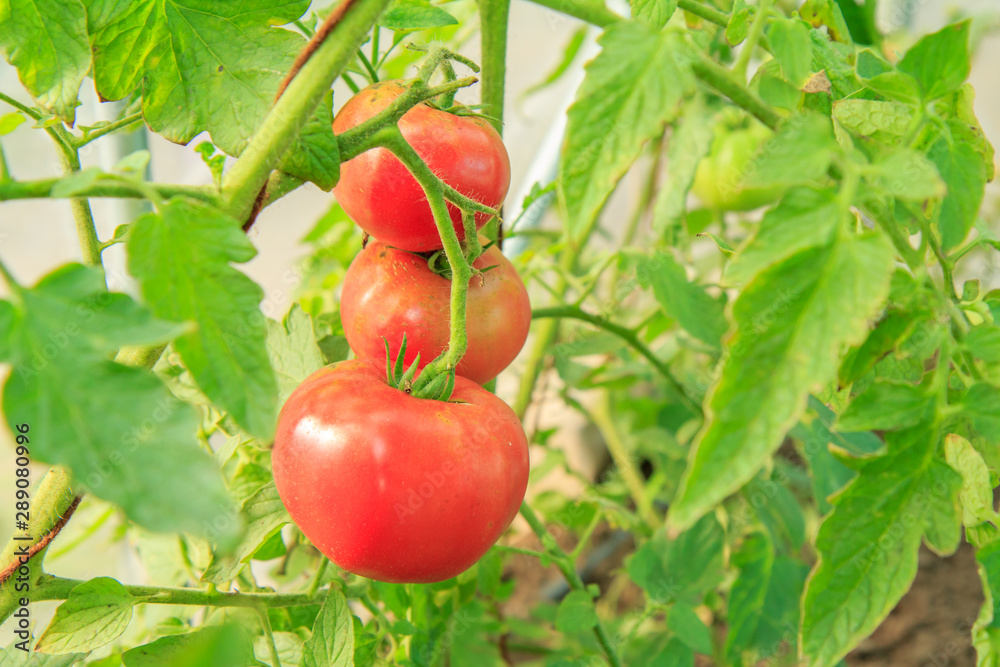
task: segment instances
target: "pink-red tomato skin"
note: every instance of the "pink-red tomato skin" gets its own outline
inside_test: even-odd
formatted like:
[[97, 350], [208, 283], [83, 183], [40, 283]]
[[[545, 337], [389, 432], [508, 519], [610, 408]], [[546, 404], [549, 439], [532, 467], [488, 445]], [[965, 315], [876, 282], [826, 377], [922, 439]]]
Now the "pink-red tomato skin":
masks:
[[474, 564], [498, 539], [516, 515], [528, 483], [528, 446], [522, 426], [509, 406], [473, 382], [459, 376], [450, 402], [415, 398], [386, 384], [384, 368], [359, 359], [331, 365], [313, 374], [292, 393], [281, 411], [272, 454], [274, 477], [280, 497], [293, 520], [316, 547], [340, 567], [355, 574], [386, 582], [428, 583], [452, 578]]
[[[444, 351], [449, 339], [450, 305], [450, 281], [429, 270], [426, 260], [411, 253], [389, 247], [385, 243], [371, 242], [354, 259], [344, 278], [341, 299], [341, 320], [348, 342], [356, 356], [384, 364], [386, 339], [393, 355], [397, 354], [404, 332], [407, 338], [405, 362], [408, 367], [420, 352], [420, 366], [426, 365]], [[511, 363], [523, 347], [529, 331], [531, 319], [530, 301], [524, 284], [513, 266], [494, 245], [473, 263], [477, 269], [495, 267], [471, 279], [467, 299], [467, 350], [457, 369], [458, 374], [481, 384], [493, 379]]]
[[[368, 234], [394, 247], [419, 252], [442, 248], [440, 237], [423, 190], [404, 165], [386, 149], [379, 148], [367, 151], [342, 164], [339, 182], [334, 189], [335, 197], [347, 214]], [[438, 177], [461, 193], [491, 207], [497, 208], [506, 196], [510, 181], [509, 158], [500, 136], [487, 120], [473, 116], [459, 116], [433, 108], [422, 103], [409, 110], [399, 121], [399, 127], [404, 137]], [[405, 89], [399, 81], [384, 81], [365, 88], [349, 100], [338, 112], [333, 123], [333, 130], [339, 135], [372, 117], [387, 107]], [[451, 218], [460, 239], [465, 237], [459, 210], [449, 203]], [[489, 217], [481, 213], [476, 216], [477, 229], [487, 222]]]

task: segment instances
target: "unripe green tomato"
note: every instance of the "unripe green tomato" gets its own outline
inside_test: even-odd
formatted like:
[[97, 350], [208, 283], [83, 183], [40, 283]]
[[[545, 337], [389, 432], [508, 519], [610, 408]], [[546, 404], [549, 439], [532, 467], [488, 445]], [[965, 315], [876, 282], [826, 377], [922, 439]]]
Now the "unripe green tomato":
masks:
[[755, 209], [770, 203], [779, 197], [784, 189], [777, 187], [756, 188], [745, 186], [756, 170], [756, 157], [762, 145], [772, 134], [768, 128], [754, 121], [749, 127], [727, 129], [725, 122], [718, 125], [711, 151], [699, 164], [692, 190], [706, 207], [717, 210], [744, 211]]

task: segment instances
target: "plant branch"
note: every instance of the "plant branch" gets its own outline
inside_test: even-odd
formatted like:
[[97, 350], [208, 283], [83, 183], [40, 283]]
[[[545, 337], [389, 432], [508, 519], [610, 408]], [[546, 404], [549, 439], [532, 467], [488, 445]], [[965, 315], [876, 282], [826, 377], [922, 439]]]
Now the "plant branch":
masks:
[[[73, 139], [71, 134], [60, 125], [52, 125], [44, 128], [57, 145], [61, 152], [65, 153], [73, 151]], [[34, 109], [23, 104], [11, 97], [1, 92], [0, 93], [0, 100], [17, 109], [37, 122], [42, 119], [43, 115]]]
[[[223, 179], [223, 198], [229, 213], [238, 220], [246, 220], [256, 198], [266, 183], [271, 171], [275, 168], [335, 80], [349, 64], [366, 38], [369, 31], [390, 0], [345, 0], [332, 16], [340, 14], [340, 20], [331, 25], [314, 52], [303, 51], [289, 75], [294, 76], [268, 114], [243, 153]], [[299, 71], [295, 69], [301, 59], [305, 59]]]
[[481, 63], [483, 80], [481, 98], [485, 115], [491, 118], [496, 130], [502, 134], [503, 126], [507, 47], [510, 0], [478, 0], [480, 16], [481, 48], [482, 54]]
[[699, 2], [696, 0], [678, 0], [678, 8], [724, 28], [727, 27], [730, 19], [729, 15], [707, 4]]
[[746, 81], [746, 76], [749, 63], [754, 51], [762, 36], [763, 32], [773, 0], [760, 0], [748, 35], [732, 71], [741, 83]]
[[623, 17], [606, 8], [603, 2], [584, 0], [531, 0], [537, 4], [597, 26], [603, 28], [615, 22], [623, 20]]
[[777, 128], [781, 120], [781, 115], [743, 84], [735, 79], [730, 71], [707, 57], [702, 57], [692, 62], [692, 69], [696, 77], [706, 84], [725, 96], [773, 130]]
[[575, 306], [561, 306], [533, 310], [532, 319], [555, 318], [569, 318], [588, 322], [618, 336], [649, 361], [675, 391], [683, 404], [696, 415], [702, 414], [701, 408], [687, 393], [665, 363], [661, 360], [645, 345], [638, 338], [634, 331], [608, 321], [604, 318], [590, 314]]
[[143, 121], [143, 116], [142, 112], [136, 112], [102, 127], [96, 128], [90, 131], [85, 131], [81, 136], [73, 138], [73, 147], [78, 149], [94, 141], [99, 138], [117, 131], [121, 129]]
[[[552, 559], [572, 589], [586, 592], [587, 588], [580, 577], [570, 557], [547, 531], [538, 517], [526, 502], [521, 503], [520, 512], [542, 544], [544, 549]], [[614, 667], [620, 667], [622, 663], [617, 651], [602, 622], [598, 619], [594, 632], [610, 664]]]
[[[53, 190], [64, 179], [56, 178], [27, 181], [16, 181], [0, 182], [0, 201], [54, 197]], [[73, 190], [72, 198], [146, 198], [144, 190], [124, 180], [98, 180], [91, 185]], [[156, 192], [161, 198], [165, 199], [176, 196], [184, 196], [210, 203], [217, 203], [218, 192], [213, 186], [192, 186], [176, 184], [147, 183], [146, 187]]]

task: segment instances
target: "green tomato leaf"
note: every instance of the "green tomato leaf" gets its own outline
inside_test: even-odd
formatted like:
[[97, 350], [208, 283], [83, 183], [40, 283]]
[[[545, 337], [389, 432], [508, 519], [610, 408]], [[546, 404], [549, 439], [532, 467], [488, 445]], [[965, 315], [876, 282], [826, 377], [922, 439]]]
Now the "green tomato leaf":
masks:
[[994, 442], [1000, 442], [1000, 387], [983, 382], [972, 385], [961, 401], [964, 415], [972, 419], [975, 428], [981, 435]]
[[877, 363], [894, 350], [901, 341], [909, 336], [917, 326], [926, 324], [927, 313], [910, 311], [891, 307], [861, 345], [850, 349], [843, 359], [838, 374], [840, 385], [848, 385], [861, 378], [874, 368]]
[[[172, 142], [186, 144], [202, 131], [209, 131], [213, 143], [229, 155], [239, 156], [271, 107], [281, 79], [306, 42], [300, 34], [275, 27], [298, 19], [308, 8], [309, 0], [291, 0], [278, 4], [264, 0], [225, 4], [208, 0], [176, 0], [169, 3], [147, 0], [109, 4], [103, 0], [85, 0], [91, 15], [95, 86], [103, 99], [120, 100], [141, 88], [144, 119], [151, 128]], [[282, 166], [294, 176], [312, 181], [327, 190], [337, 181], [339, 160], [337, 144], [332, 132], [331, 98], [327, 95]]]
[[678, 5], [678, 0], [629, 0], [632, 19], [646, 24], [657, 29], [662, 29], [670, 19], [676, 10]]
[[129, 272], [139, 281], [144, 299], [158, 316], [175, 321], [194, 321], [198, 329], [177, 339], [174, 345], [204, 394], [214, 403], [228, 412], [250, 434], [266, 441], [273, 433], [277, 412], [277, 386], [265, 345], [266, 328], [259, 307], [263, 292], [254, 282], [231, 266], [230, 262], [246, 262], [256, 253], [237, 222], [204, 205], [174, 199], [163, 206], [160, 213], [147, 214], [134, 222], [127, 244]]
[[898, 65], [899, 70], [912, 76], [918, 83], [923, 93], [923, 99], [930, 101], [957, 91], [967, 79], [970, 73], [969, 31], [972, 20], [966, 20], [924, 37], [909, 49]]
[[378, 22], [379, 26], [398, 31], [412, 31], [458, 24], [457, 19], [446, 11], [423, 0], [394, 0]]
[[670, 171], [670, 177], [665, 186], [657, 195], [653, 215], [653, 228], [660, 232], [677, 225], [686, 212], [686, 198], [693, 184], [701, 159], [708, 155], [713, 143], [713, 120], [706, 112], [703, 104], [698, 100], [686, 105], [683, 117], [677, 125], [670, 139], [667, 158]]
[[279, 404], [283, 404], [291, 393], [307, 377], [324, 366], [325, 362], [316, 338], [311, 317], [295, 303], [286, 317], [283, 324], [270, 319], [266, 319], [268, 356], [277, 376], [279, 393], [278, 398]]
[[973, 628], [973, 640], [978, 656], [977, 667], [997, 667], [1000, 663], [1000, 541], [992, 541], [977, 550], [976, 557], [984, 593], [984, 602]]
[[683, 643], [698, 653], [712, 655], [712, 638], [710, 632], [691, 606], [678, 602], [671, 607], [668, 613], [667, 626]]
[[91, 61], [90, 45], [87, 38], [87, 14], [82, 0], [49, 0], [42, 2], [31, 0], [7, 0], [0, 5], [0, 52], [17, 69], [20, 81], [31, 94], [43, 107], [71, 125], [74, 121], [80, 86], [90, 67]]
[[879, 179], [888, 192], [900, 199], [916, 201], [943, 197], [947, 191], [946, 186], [939, 175], [936, 167], [922, 154], [909, 149], [900, 149], [878, 160], [875, 164]]
[[993, 520], [996, 516], [993, 506], [993, 486], [989, 469], [983, 458], [967, 440], [955, 434], [948, 434], [945, 438], [944, 451], [948, 464], [962, 476], [962, 485], [960, 496], [963, 513], [963, 524], [971, 527], [983, 522]]
[[767, 34], [769, 42], [775, 57], [780, 64], [785, 79], [797, 87], [801, 88], [811, 74], [812, 52], [810, 33], [810, 29], [807, 24], [799, 20], [787, 18], [775, 18], [769, 24]]
[[670, 604], [678, 601], [693, 605], [701, 604], [705, 594], [720, 582], [725, 574], [723, 552], [725, 540], [724, 530], [714, 515], [710, 514], [703, 517], [690, 528], [671, 540], [664, 529], [660, 529], [630, 557], [627, 563], [627, 571], [631, 579], [644, 590], [649, 598], [659, 603]]
[[773, 137], [763, 145], [746, 180], [747, 187], [788, 186], [810, 183], [824, 177], [833, 158], [839, 150], [829, 118], [816, 113], [803, 113], [786, 119]]
[[972, 144], [960, 141], [949, 135], [941, 137], [929, 150], [928, 157], [935, 165], [948, 190], [947, 195], [941, 204], [937, 223], [941, 236], [942, 245], [945, 250], [953, 248], [964, 240], [973, 226], [985, 193], [987, 171], [982, 156]]
[[727, 43], [731, 46], [735, 46], [743, 42], [749, 34], [750, 22], [755, 12], [756, 8], [747, 4], [745, 0], [735, 0], [733, 4], [729, 21], [726, 27], [725, 34]]
[[201, 578], [204, 581], [219, 584], [233, 580], [245, 564], [259, 548], [280, 530], [282, 526], [291, 520], [286, 511], [272, 480], [251, 495], [241, 506], [241, 514], [246, 526], [246, 534], [233, 553], [225, 555], [218, 553], [213, 554], [211, 562]]
[[730, 591], [728, 606], [728, 630], [725, 647], [726, 655], [730, 664], [740, 664], [740, 653], [753, 643], [771, 579], [775, 555], [773, 545], [768, 535], [763, 532], [755, 532], [746, 536], [740, 546], [733, 554], [732, 565], [739, 573]]
[[807, 0], [799, 10], [799, 15], [817, 29], [825, 25], [829, 33], [829, 38], [837, 42], [850, 42], [850, 31], [839, 5], [835, 0]]
[[760, 521], [765, 526], [772, 537], [774, 543], [780, 546], [788, 546], [792, 552], [798, 552], [805, 540], [805, 520], [798, 500], [785, 483], [773, 477], [769, 479], [759, 474], [745, 486], [741, 493]]
[[148, 644], [127, 651], [121, 656], [125, 667], [161, 667], [165, 665], [191, 667], [245, 667], [258, 664], [253, 656], [251, 645], [241, 629], [234, 626], [211, 626], [190, 633], [166, 636]]
[[[302, 663], [303, 645], [303, 639], [293, 632], [275, 631], [273, 635], [279, 659], [282, 667], [300, 667]], [[270, 648], [267, 644], [267, 637], [260, 636], [254, 640], [254, 652], [258, 660], [270, 665], [271, 657]]]
[[948, 465], [934, 457], [941, 433], [923, 424], [907, 430], [892, 432], [886, 436], [889, 454], [876, 458], [851, 462], [860, 471], [856, 480], [834, 499], [835, 509], [822, 524], [815, 544], [821, 557], [810, 578], [802, 605], [801, 650], [811, 667], [833, 665], [880, 624], [911, 585], [917, 571], [917, 554], [923, 534], [930, 545], [947, 552], [957, 547], [960, 535], [957, 496], [962, 480]]
[[837, 420], [836, 427], [841, 431], [887, 430], [912, 426], [926, 420], [933, 410], [934, 397], [927, 394], [924, 388], [915, 385], [888, 380], [878, 380], [855, 397]]
[[654, 295], [664, 312], [694, 337], [716, 348], [720, 347], [720, 341], [728, 326], [721, 303], [706, 292], [704, 288], [688, 280], [686, 269], [667, 252], [659, 252], [654, 255], [644, 257], [639, 263], [636, 274], [640, 284], [645, 288], [652, 288]]
[[990, 364], [1000, 363], [1000, 326], [983, 324], [972, 328], [967, 334], [964, 342], [973, 356]]
[[612, 24], [600, 39], [603, 50], [586, 68], [586, 75], [568, 115], [568, 125], [559, 174], [559, 199], [571, 234], [574, 238], [590, 226], [619, 180], [639, 155], [644, 143], [661, 132], [666, 122], [676, 117], [681, 100], [694, 90], [694, 82], [685, 55], [687, 47], [680, 36], [672, 32], [659, 32], [643, 24], [623, 21]]
[[681, 528], [688, 526], [752, 478], [778, 446], [805, 409], [808, 393], [834, 378], [841, 346], [858, 342], [867, 330], [866, 324], [887, 297], [893, 256], [884, 238], [874, 234], [845, 238], [842, 231], [827, 245], [802, 251], [757, 275], [733, 304], [734, 331], [725, 342], [728, 355], [720, 377], [706, 399], [708, 418], [699, 436], [670, 511], [669, 524]]
[[910, 127], [914, 111], [913, 107], [899, 102], [861, 99], [846, 99], [833, 102], [833, 118], [853, 133], [862, 137], [871, 137], [887, 143], [893, 143], [906, 134]]
[[746, 284], [765, 270], [807, 249], [827, 245], [844, 218], [835, 190], [817, 190], [809, 188], [798, 188], [789, 191], [779, 203], [765, 214], [755, 235], [736, 255], [724, 271], [726, 284]]
[[559, 604], [555, 620], [555, 627], [560, 633], [575, 634], [582, 634], [588, 632], [599, 623], [592, 596], [585, 591], [575, 590], [568, 593]]
[[[3, 413], [30, 424], [36, 436], [31, 453], [41, 461], [69, 466], [79, 484], [97, 496], [120, 506], [133, 521], [153, 530], [211, 532], [211, 521], [230, 505], [213, 459], [200, 450], [194, 437], [199, 421], [194, 409], [174, 398], [160, 380], [148, 371], [115, 363], [107, 358], [120, 346], [166, 343], [187, 328], [158, 320], [124, 294], [107, 293], [102, 271], [71, 263], [44, 277], [35, 288], [20, 290], [8, 353], [14, 364], [3, 391]], [[0, 312], [11, 312], [7, 305]]]
[[16, 111], [0, 115], [0, 137], [9, 134], [26, 121], [26, 117], [19, 111]]
[[114, 640], [124, 632], [132, 617], [132, 606], [136, 601], [122, 584], [112, 578], [100, 577], [81, 584], [72, 589], [67, 600], [58, 607], [52, 620], [36, 644], [35, 650], [42, 653], [61, 654], [92, 651]]
[[855, 93], [862, 87], [855, 72], [856, 47], [831, 41], [823, 31], [815, 29], [809, 32], [812, 43], [813, 61], [812, 70], [816, 72], [825, 71], [831, 86], [833, 99], [842, 99]]
[[347, 600], [339, 589], [331, 588], [312, 629], [312, 634], [304, 645], [302, 667], [351, 667], [354, 663], [354, 630], [353, 617], [347, 604]]

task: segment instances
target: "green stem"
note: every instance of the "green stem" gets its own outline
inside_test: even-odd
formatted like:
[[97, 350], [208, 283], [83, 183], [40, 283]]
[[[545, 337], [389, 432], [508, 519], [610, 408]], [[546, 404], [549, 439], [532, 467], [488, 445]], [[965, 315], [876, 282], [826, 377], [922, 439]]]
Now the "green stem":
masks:
[[358, 0], [344, 15], [341, 21], [288, 85], [283, 95], [278, 99], [249, 143], [246, 149], [223, 179], [223, 197], [230, 214], [240, 221], [247, 217], [258, 194], [267, 181], [271, 171], [275, 168], [335, 80], [347, 67], [365, 40], [369, 31], [391, 0]]
[[0, 186], [5, 183], [11, 180], [10, 172], [6, 157], [2, 144], [0, 144]]
[[[317, 599], [305, 594], [253, 593], [225, 592], [210, 589], [178, 588], [126, 585], [127, 592], [137, 599], [137, 603], [150, 604], [210, 606], [215, 607], [269, 608], [313, 606], [322, 604], [322, 599]], [[32, 601], [66, 600], [73, 588], [85, 582], [81, 580], [49, 576], [40, 581]]]
[[413, 393], [419, 396], [419, 391], [438, 375], [455, 370], [467, 348], [466, 323], [466, 300], [469, 283], [472, 276], [471, 269], [464, 255], [446, 204], [443, 184], [403, 137], [397, 126], [384, 127], [380, 132], [379, 145], [391, 151], [408, 169], [424, 190], [442, 241], [444, 251], [451, 267], [450, 334], [448, 348], [445, 353], [426, 366], [413, 384]]
[[321, 562], [310, 584], [307, 594], [311, 597], [315, 597], [320, 587], [322, 578], [329, 565], [329, 560], [324, 557]]
[[782, 116], [757, 95], [751, 91], [741, 82], [734, 79], [730, 71], [705, 56], [692, 62], [692, 69], [694, 73], [700, 80], [728, 98], [734, 103], [754, 116], [771, 129], [776, 129], [780, 123]]
[[[60, 125], [52, 125], [44, 128], [56, 144], [62, 153], [66, 154], [73, 151], [73, 136]], [[1, 92], [0, 93], [0, 100], [17, 109], [34, 120], [38, 121], [42, 118], [42, 114], [35, 110], [19, 102], [13, 98]]]
[[590, 414], [591, 419], [600, 432], [620, 474], [633, 500], [639, 515], [653, 532], [663, 524], [662, 520], [654, 510], [652, 500], [646, 490], [645, 481], [637, 469], [627, 448], [619, 433], [611, 415], [610, 396], [605, 392], [600, 403]]
[[942, 246], [932, 231], [928, 222], [923, 216], [917, 215], [918, 222], [920, 226], [923, 237], [927, 239], [928, 244], [941, 267], [943, 275], [943, 279], [947, 291], [947, 295], [957, 301], [961, 299], [956, 287], [953, 272], [952, 263], [943, 251]]
[[709, 5], [693, 0], [678, 0], [678, 7], [687, 12], [724, 28], [727, 27], [730, 19], [729, 15]]
[[506, 70], [506, 57], [510, 0], [478, 0], [480, 16], [482, 83], [481, 101], [485, 115], [491, 117], [495, 127], [502, 135]]
[[569, 318], [588, 322], [618, 336], [649, 361], [671, 386], [677, 394], [682, 403], [694, 414], [698, 415], [702, 413], [701, 407], [690, 397], [665, 363], [661, 360], [645, 345], [638, 338], [634, 331], [608, 321], [601, 317], [590, 314], [575, 306], [560, 306], [548, 308], [532, 310], [532, 319], [555, 318]]
[[[525, 519], [572, 589], [587, 592], [585, 586], [568, 554], [564, 551], [547, 531], [541, 521], [527, 503], [523, 502], [520, 509], [520, 513]], [[613, 643], [599, 618], [594, 632], [610, 664], [614, 667], [621, 667], [622, 663]]]
[[[96, 231], [96, 227], [88, 199], [76, 195], [70, 202], [76, 225], [79, 242], [83, 256], [84, 263], [91, 266], [102, 266], [101, 251], [101, 243]], [[80, 171], [81, 166], [76, 149], [71, 149], [63, 153], [63, 163], [67, 174]]]
[[583, 0], [531, 0], [537, 4], [597, 26], [603, 28], [615, 22], [623, 20], [623, 17], [606, 8], [603, 2]]
[[[0, 182], [0, 201], [24, 199], [49, 198], [53, 197], [52, 190], [63, 179], [57, 178], [28, 181], [16, 181]], [[87, 187], [74, 192], [73, 197], [88, 198], [145, 198], [143, 190], [123, 180], [110, 181], [106, 180], [99, 180]], [[160, 197], [166, 199], [176, 196], [183, 196], [211, 203], [216, 203], [218, 192], [214, 187], [148, 183], [146, 186], [157, 192]]]
[[575, 563], [582, 553], [594, 532], [603, 518], [602, 511], [599, 510], [594, 512], [594, 516], [580, 536], [577, 544], [569, 555], [570, 560]]
[[81, 136], [74, 138], [73, 145], [77, 149], [90, 143], [99, 138], [140, 122], [144, 119], [141, 111], [135, 113], [101, 127], [85, 133]]
[[266, 606], [257, 605], [256, 610], [262, 630], [266, 639], [268, 649], [272, 662], [272, 667], [281, 667], [281, 664], [268, 613]]
[[773, 0], [760, 0], [747, 38], [733, 68], [733, 73], [741, 82], [745, 82], [749, 62], [755, 49], [761, 38]]

